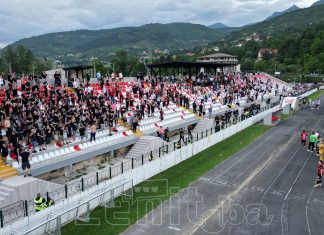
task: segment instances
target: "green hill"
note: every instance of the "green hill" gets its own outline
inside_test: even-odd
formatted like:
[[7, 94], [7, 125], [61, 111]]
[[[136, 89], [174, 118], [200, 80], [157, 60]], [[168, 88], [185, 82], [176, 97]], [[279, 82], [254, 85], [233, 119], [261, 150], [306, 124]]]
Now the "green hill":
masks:
[[92, 57], [97, 57], [101, 59], [110, 59], [112, 54], [118, 49], [124, 49], [132, 53], [138, 54], [143, 51], [158, 49], [177, 50], [186, 48], [190, 48], [201, 45], [205, 45], [213, 41], [221, 39], [226, 35], [221, 32], [202, 25], [186, 23], [171, 23], [169, 24], [150, 24], [138, 27], [126, 27], [113, 29], [93, 30], [81, 30], [66, 32], [52, 33], [20, 40], [13, 44], [21, 44], [32, 50], [35, 55], [59, 59], [67, 61], [80, 60]]
[[307, 27], [320, 22], [324, 20], [324, 5], [317, 5], [308, 8], [296, 10], [291, 12], [286, 13], [277, 17], [246, 27], [239, 31], [231, 33], [231, 39], [238, 39], [242, 38], [246, 35], [251, 34], [255, 32], [259, 33], [261, 36], [272, 35], [277, 35], [291, 33], [297, 33], [303, 31]]

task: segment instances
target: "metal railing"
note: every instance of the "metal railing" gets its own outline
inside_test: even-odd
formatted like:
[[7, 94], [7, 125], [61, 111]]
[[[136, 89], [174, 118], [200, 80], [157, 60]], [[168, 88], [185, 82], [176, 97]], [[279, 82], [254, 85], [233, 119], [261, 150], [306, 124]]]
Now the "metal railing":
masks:
[[[36, 221], [31, 222], [31, 224], [36, 223], [36, 225], [31, 227], [18, 229], [12, 233], [18, 235], [41, 234], [49, 234], [55, 231], [55, 235], [60, 235], [62, 226], [76, 219], [88, 221], [89, 215], [92, 209], [96, 208], [98, 206], [111, 207], [114, 203], [114, 199], [119, 196], [123, 195], [127, 197], [133, 197], [133, 180], [129, 180], [111, 189], [105, 190], [100, 192], [94, 193], [95, 196], [88, 198], [84, 197], [81, 201], [75, 204], [67, 205], [63, 205], [62, 208], [56, 209], [61, 213], [53, 213], [46, 215], [44, 215], [45, 219], [41, 218]], [[126, 193], [129, 192], [129, 194]]]
[[[78, 181], [66, 184], [59, 188], [53, 191], [45, 193], [46, 199], [50, 198], [57, 202], [69, 198], [78, 192], [82, 192], [104, 181], [109, 180], [125, 172], [141, 166], [157, 158], [160, 158], [177, 149], [176, 143], [168, 143], [157, 149], [122, 162], [113, 166], [111, 166], [106, 170], [100, 171], [87, 177], [83, 177]], [[8, 206], [0, 209], [0, 227], [2, 228], [6, 225], [10, 224], [22, 218], [35, 213], [34, 203], [33, 200], [26, 200], [22, 201], [19, 201]], [[216, 125], [209, 130], [204, 131], [200, 133], [193, 134], [192, 142], [198, 141], [207, 137], [224, 129], [263, 112], [279, 104], [281, 102], [277, 102], [260, 109], [260, 112], [254, 113], [250, 113], [248, 116], [244, 115], [238, 117], [234, 122], [226, 123], [226, 122], [221, 125]], [[187, 145], [189, 142], [187, 137], [184, 144]]]

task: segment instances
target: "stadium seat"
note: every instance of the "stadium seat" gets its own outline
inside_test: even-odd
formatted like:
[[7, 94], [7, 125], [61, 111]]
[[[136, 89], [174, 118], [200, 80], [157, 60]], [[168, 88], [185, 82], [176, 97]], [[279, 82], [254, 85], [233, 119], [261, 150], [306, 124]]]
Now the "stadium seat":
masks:
[[12, 167], [16, 169], [17, 169], [21, 166], [20, 165], [17, 161], [13, 161], [15, 162], [12, 162]]
[[50, 157], [49, 153], [44, 153], [44, 160], [46, 160], [50, 159]]
[[61, 155], [59, 150], [55, 150], [54, 154], [55, 156], [56, 157], [57, 157]]
[[38, 161], [40, 161], [40, 162], [45, 160], [43, 155], [38, 155]]

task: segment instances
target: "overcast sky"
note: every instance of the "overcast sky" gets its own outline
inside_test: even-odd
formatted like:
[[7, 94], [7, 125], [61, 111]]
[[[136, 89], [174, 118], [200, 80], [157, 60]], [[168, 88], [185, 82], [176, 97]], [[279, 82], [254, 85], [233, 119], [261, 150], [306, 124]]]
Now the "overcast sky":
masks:
[[79, 29], [95, 29], [112, 28], [124, 26], [137, 26], [149, 23], [187, 22], [208, 25], [218, 22], [231, 26], [238, 26], [263, 20], [275, 11], [282, 11], [295, 4], [300, 7], [308, 7], [317, 0], [205, 0], [0, 0], [0, 48], [8, 44], [23, 38], [53, 32], [65, 31]]

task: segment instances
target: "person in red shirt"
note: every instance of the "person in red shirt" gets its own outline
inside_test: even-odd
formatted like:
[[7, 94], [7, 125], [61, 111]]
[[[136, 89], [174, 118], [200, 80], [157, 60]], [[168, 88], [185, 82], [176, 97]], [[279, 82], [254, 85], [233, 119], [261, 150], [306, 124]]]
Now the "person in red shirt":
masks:
[[305, 130], [304, 129], [301, 133], [301, 145], [304, 147], [306, 147], [307, 134]]
[[314, 186], [314, 188], [321, 187], [322, 178], [324, 165], [322, 160], [318, 161], [318, 175], [316, 183]]

